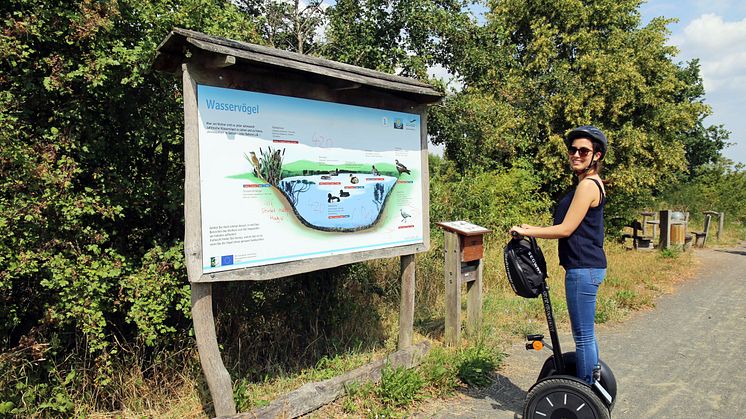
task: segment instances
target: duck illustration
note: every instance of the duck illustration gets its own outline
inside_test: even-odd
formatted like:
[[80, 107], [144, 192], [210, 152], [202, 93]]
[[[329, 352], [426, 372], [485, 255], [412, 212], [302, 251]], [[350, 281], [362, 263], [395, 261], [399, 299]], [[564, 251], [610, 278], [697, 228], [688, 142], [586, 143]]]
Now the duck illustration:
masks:
[[331, 193], [328, 193], [328, 203], [336, 202], [340, 202], [340, 198], [332, 195]]
[[356, 177], [351, 173], [350, 176], [350, 181], [352, 184], [356, 184], [359, 183], [359, 179]]
[[395, 159], [396, 167], [400, 175], [403, 173], [411, 174], [410, 170], [404, 165], [399, 162], [398, 159]]
[[375, 176], [379, 176], [380, 174], [380, 172], [376, 169], [375, 165], [372, 165], [372, 174]]
[[339, 193], [339, 197], [349, 197], [350, 195], [350, 193], [343, 190], [340, 190]]
[[400, 211], [402, 218], [402, 222], [406, 222], [404, 221], [408, 220], [406, 219], [411, 217], [412, 216], [403, 210], [405, 209], [400, 209]]

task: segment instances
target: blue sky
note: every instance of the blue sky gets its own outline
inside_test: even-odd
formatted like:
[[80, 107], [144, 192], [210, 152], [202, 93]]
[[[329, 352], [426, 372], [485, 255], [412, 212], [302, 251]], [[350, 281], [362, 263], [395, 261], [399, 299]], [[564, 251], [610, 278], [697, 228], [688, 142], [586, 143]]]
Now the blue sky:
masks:
[[657, 16], [679, 19], [668, 26], [671, 31], [669, 44], [676, 46], [680, 51], [677, 58], [681, 61], [686, 61], [696, 58], [700, 58], [701, 72], [706, 91], [705, 102], [713, 107], [713, 114], [705, 121], [710, 124], [723, 124], [731, 133], [730, 141], [733, 145], [724, 150], [723, 154], [734, 161], [746, 164], [746, 83], [746, 0], [650, 0], [642, 5], [640, 9], [644, 24]]

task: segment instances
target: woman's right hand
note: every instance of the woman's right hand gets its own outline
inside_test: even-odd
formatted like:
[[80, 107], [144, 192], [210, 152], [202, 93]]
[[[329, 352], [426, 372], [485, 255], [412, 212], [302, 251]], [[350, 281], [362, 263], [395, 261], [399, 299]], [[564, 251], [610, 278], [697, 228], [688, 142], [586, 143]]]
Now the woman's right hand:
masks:
[[513, 226], [509, 231], [509, 233], [512, 237], [523, 236], [525, 235], [527, 229], [522, 226], [524, 225], [520, 226]]

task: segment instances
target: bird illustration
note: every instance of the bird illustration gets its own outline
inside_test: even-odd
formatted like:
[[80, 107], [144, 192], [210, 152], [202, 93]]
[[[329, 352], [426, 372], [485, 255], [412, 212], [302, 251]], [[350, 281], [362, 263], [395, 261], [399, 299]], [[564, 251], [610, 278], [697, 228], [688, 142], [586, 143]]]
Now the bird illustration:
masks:
[[380, 174], [380, 172], [376, 169], [375, 165], [372, 165], [372, 174], [375, 176], [379, 176]]
[[249, 152], [250, 156], [250, 157], [245, 154], [244, 155], [247, 160], [253, 165], [254, 169], [254, 175], [261, 179], [262, 178], [260, 168], [260, 162], [255, 153], [255, 152], [251, 151]]
[[402, 218], [402, 222], [404, 222], [409, 218], [412, 216], [406, 212], [402, 209], [400, 209], [400, 211]]
[[350, 176], [350, 181], [352, 184], [356, 184], [359, 183], [359, 179], [356, 177], [351, 173]]
[[396, 167], [400, 175], [403, 173], [411, 174], [410, 170], [404, 165], [399, 162], [398, 159], [395, 159]]

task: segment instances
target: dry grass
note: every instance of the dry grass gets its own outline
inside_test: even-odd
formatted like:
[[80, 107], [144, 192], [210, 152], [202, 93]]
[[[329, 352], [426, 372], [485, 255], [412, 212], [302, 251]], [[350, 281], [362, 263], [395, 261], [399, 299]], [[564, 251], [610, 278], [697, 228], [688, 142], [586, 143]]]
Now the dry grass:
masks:
[[[323, 357], [312, 367], [279, 373], [262, 380], [239, 379], [234, 382], [234, 393], [240, 411], [264, 405], [273, 399], [308, 382], [319, 381], [353, 369], [395, 349], [398, 323], [398, 259], [371, 262], [372, 283], [381, 288], [384, 295], [377, 303], [378, 326], [385, 336], [378, 346], [345, 351], [336, 355]], [[691, 252], [663, 254], [657, 251], [646, 252], [626, 250], [621, 244], [609, 243], [606, 250], [609, 263], [607, 277], [600, 289], [597, 323], [622, 322], [630, 313], [654, 307], [656, 297], [673, 290], [676, 283], [691, 276], [697, 264]], [[212, 413], [196, 354], [192, 353], [183, 358], [183, 367], [180, 371], [172, 367], [157, 373], [137, 370], [123, 371], [118, 379], [122, 388], [124, 408], [120, 411], [103, 413], [83, 412], [92, 417], [204, 417]], [[502, 248], [506, 238], [493, 236], [486, 245], [484, 278], [485, 282], [484, 323], [480, 338], [485, 346], [503, 348], [522, 338], [525, 333], [542, 333], [546, 327], [540, 299], [527, 300], [514, 295], [507, 282], [502, 264]], [[418, 255], [416, 333], [415, 339], [443, 340], [443, 281], [442, 252], [435, 236], [433, 249], [428, 254]], [[556, 241], [539, 241], [547, 257], [555, 314], [562, 328], [568, 328], [567, 308], [564, 301], [563, 270], [557, 263]], [[347, 416], [344, 398], [315, 414], [342, 417]], [[354, 320], [355, 312], [349, 315]]]

